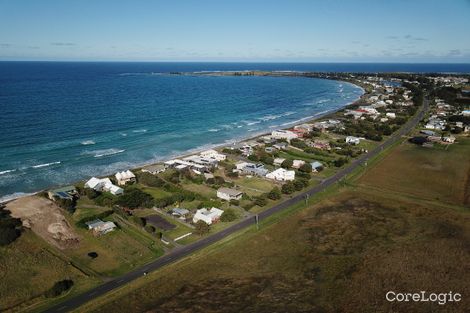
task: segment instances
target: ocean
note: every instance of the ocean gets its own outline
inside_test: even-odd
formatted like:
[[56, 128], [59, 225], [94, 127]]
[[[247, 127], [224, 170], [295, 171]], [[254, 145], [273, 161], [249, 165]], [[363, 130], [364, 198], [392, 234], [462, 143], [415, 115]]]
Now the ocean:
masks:
[[103, 175], [221, 144], [227, 144], [274, 129], [286, 127], [342, 107], [358, 99], [363, 91], [356, 86], [343, 82], [308, 78], [268, 77], [220, 77], [168, 75], [172, 72], [214, 71], [258, 69], [266, 70], [329, 71], [375, 71], [448, 72], [469, 71], [469, 65], [457, 66], [450, 64], [432, 65], [348, 64], [188, 63], [118, 63], [54, 62], [0, 62], [0, 169], [0, 199], [69, 183], [94, 176]]

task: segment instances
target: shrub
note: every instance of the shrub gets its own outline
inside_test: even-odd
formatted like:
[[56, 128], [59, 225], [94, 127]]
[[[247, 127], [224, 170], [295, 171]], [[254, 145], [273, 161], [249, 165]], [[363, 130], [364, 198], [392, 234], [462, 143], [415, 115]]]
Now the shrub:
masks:
[[276, 200], [280, 199], [282, 195], [280, 189], [278, 187], [274, 187], [267, 195], [268, 198], [272, 200]]
[[237, 206], [239, 206], [240, 202], [239, 200], [233, 199], [231, 200], [230, 201], [230, 205]]
[[197, 234], [201, 236], [205, 234], [209, 233], [210, 229], [210, 226], [203, 221], [201, 220], [199, 220], [195, 225], [195, 230], [196, 234]]
[[48, 298], [52, 298], [56, 297], [69, 290], [73, 285], [74, 284], [72, 280], [68, 279], [56, 282], [52, 288], [45, 292], [45, 296]]
[[288, 182], [284, 184], [281, 189], [282, 193], [287, 194], [292, 194], [295, 190], [295, 188], [293, 182]]
[[237, 215], [235, 211], [235, 210], [228, 208], [230, 209], [226, 209], [221, 216], [220, 220], [223, 222], [229, 222], [233, 221], [237, 219]]
[[90, 199], [94, 199], [98, 197], [101, 193], [91, 188], [84, 188], [84, 194]]
[[299, 171], [306, 173], [311, 173], [312, 171], [312, 167], [310, 163], [304, 163], [301, 167], [300, 165]]
[[266, 198], [262, 196], [258, 196], [260, 197], [256, 197], [254, 201], [254, 204], [258, 206], [262, 207], [266, 205], [267, 205], [268, 202]]
[[149, 208], [154, 205], [154, 201], [153, 197], [149, 194], [139, 189], [133, 188], [126, 190], [126, 192], [117, 199], [116, 203], [120, 205], [131, 209], [142, 208]]
[[287, 159], [283, 161], [281, 165], [282, 168], [288, 169], [292, 167], [293, 163], [293, 161], [289, 159]]
[[348, 164], [348, 159], [344, 157], [341, 157], [333, 161], [334, 166], [339, 167], [340, 167], [346, 164], [347, 162]]
[[94, 199], [94, 202], [98, 205], [100, 206], [111, 207], [113, 206], [116, 199], [117, 198], [113, 195], [109, 193], [101, 193], [99, 196]]
[[98, 257], [98, 253], [94, 252], [90, 252], [87, 254], [90, 258], [94, 259]]
[[156, 229], [154, 226], [150, 225], [146, 225], [144, 229], [149, 233], [155, 233]]

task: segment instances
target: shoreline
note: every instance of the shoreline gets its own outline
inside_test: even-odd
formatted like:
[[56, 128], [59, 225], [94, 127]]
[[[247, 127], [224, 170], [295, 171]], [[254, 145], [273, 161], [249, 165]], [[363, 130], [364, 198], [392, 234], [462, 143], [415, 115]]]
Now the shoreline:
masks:
[[[141, 164], [137, 164], [133, 167], [127, 169], [134, 171], [140, 170], [143, 167], [158, 164], [176, 158], [183, 158], [200, 153], [209, 149], [219, 149], [230, 146], [257, 139], [270, 133], [268, 128], [266, 129], [254, 134], [250, 134], [245, 137], [234, 138], [226, 140], [224, 143], [216, 144], [209, 144], [190, 149], [184, 152], [163, 157], [160, 160], [154, 159]], [[307, 123], [311, 123], [320, 119], [327, 117], [356, 104], [359, 101], [367, 94], [366, 90], [361, 86], [345, 80], [337, 79], [330, 79], [343, 83], [349, 84], [361, 90], [362, 94], [355, 100], [346, 104], [341, 107], [317, 113], [318, 115], [307, 116], [295, 121], [283, 123], [289, 125], [281, 125], [271, 129], [289, 129], [295, 126]], [[2, 205], [21, 198], [33, 196], [54, 188], [58, 188], [65, 185], [51, 185], [50, 187], [33, 192], [15, 192], [11, 194], [0, 197], [0, 204]], [[84, 181], [82, 180], [73, 181], [68, 184], [75, 185]], [[114, 174], [112, 173], [100, 175], [97, 177], [107, 177]], [[184, 75], [192, 74], [196, 73], [184, 73]], [[328, 79], [326, 78], [319, 78], [313, 77], [316, 79]], [[227, 71], [223, 71], [220, 73], [227, 73]], [[301, 73], [292, 71], [290, 73]], [[276, 75], [275, 77], [280, 77]]]

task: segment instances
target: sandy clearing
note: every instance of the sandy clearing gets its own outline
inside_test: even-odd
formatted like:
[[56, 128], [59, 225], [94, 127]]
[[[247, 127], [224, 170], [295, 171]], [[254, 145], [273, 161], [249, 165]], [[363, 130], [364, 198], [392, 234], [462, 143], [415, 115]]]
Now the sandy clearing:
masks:
[[22, 220], [23, 226], [31, 229], [38, 235], [48, 242], [61, 249], [71, 248], [76, 247], [79, 243], [79, 237], [65, 218], [61, 210], [56, 204], [49, 200], [38, 196], [28, 196], [10, 202], [6, 205], [7, 209], [11, 211], [11, 215]]

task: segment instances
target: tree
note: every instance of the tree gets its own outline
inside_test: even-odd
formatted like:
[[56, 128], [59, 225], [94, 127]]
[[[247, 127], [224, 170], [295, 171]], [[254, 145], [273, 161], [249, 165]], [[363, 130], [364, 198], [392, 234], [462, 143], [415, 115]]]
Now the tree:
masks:
[[339, 167], [340, 167], [347, 163], [348, 161], [348, 159], [344, 157], [341, 157], [333, 161], [334, 166]]
[[304, 163], [304, 164], [300, 166], [299, 171], [306, 173], [311, 173], [312, 171], [312, 167], [310, 163]]
[[5, 246], [15, 241], [21, 234], [21, 228], [22, 224], [20, 219], [14, 218], [10, 216], [10, 211], [2, 209], [0, 209], [0, 246]]
[[305, 186], [305, 185], [302, 180], [298, 180], [298, 179], [293, 182], [293, 183], [295, 190], [299, 191], [303, 189]]
[[90, 199], [94, 199], [98, 197], [101, 193], [91, 188], [84, 188], [84, 194]]
[[117, 199], [116, 203], [120, 205], [131, 209], [142, 208], [149, 208], [153, 206], [154, 202], [153, 197], [149, 194], [141, 190], [136, 188], [132, 188], [125, 191], [126, 192]]
[[226, 209], [221, 216], [220, 220], [223, 222], [229, 222], [233, 221], [237, 219], [237, 215], [235, 211], [235, 210], [228, 208], [230, 209]]
[[266, 198], [262, 196], [258, 196], [260, 197], [256, 197], [254, 201], [254, 204], [260, 207], [262, 207], [266, 205], [267, 205], [268, 202]]
[[45, 292], [45, 296], [48, 298], [52, 298], [56, 297], [69, 290], [74, 284], [72, 280], [67, 279], [65, 280], [59, 281], [54, 284], [52, 288]]
[[200, 235], [201, 236], [206, 234], [209, 233], [210, 229], [210, 227], [208, 224], [201, 220], [199, 220], [195, 225], [195, 230], [196, 234]]
[[295, 190], [295, 188], [293, 182], [288, 181], [290, 182], [285, 183], [282, 187], [281, 189], [282, 193], [287, 194], [292, 194]]
[[259, 161], [259, 160], [258, 156], [257, 156], [253, 154], [248, 156], [248, 160], [255, 162]]
[[267, 195], [267, 197], [272, 200], [277, 200], [281, 198], [282, 196], [281, 191], [276, 185]]
[[287, 169], [291, 168], [293, 164], [293, 161], [289, 159], [284, 160], [281, 164], [281, 167]]
[[146, 225], [144, 228], [147, 232], [153, 234], [151, 233], [155, 233], [156, 229], [153, 225]]

